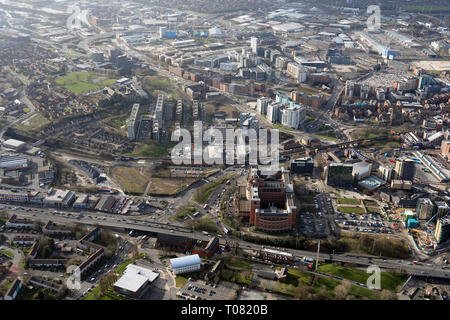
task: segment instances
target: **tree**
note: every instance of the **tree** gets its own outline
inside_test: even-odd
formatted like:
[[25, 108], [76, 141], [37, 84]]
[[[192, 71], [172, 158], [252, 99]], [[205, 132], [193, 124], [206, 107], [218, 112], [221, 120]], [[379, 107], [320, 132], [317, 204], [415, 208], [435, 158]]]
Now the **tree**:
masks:
[[43, 223], [41, 222], [35, 222], [33, 225], [33, 231], [41, 232], [43, 227]]
[[134, 243], [132, 249], [132, 257], [136, 259], [139, 257], [139, 252], [138, 247], [136, 243]]
[[352, 285], [349, 280], [345, 279], [339, 285], [335, 287], [334, 292], [335, 290], [335, 295], [336, 299], [341, 300], [345, 299], [347, 297]]
[[318, 297], [317, 295], [318, 300], [322, 300], [326, 299], [328, 295], [327, 294], [327, 289], [325, 285], [322, 285], [318, 293]]
[[113, 285], [117, 280], [117, 276], [114, 274], [109, 274], [103, 277], [102, 277], [99, 283], [99, 292], [101, 296], [106, 295], [108, 291]]
[[294, 295], [295, 299], [302, 300], [312, 300], [317, 298], [316, 294], [315, 296], [315, 291], [313, 287], [308, 287], [304, 285], [300, 280], [298, 284], [294, 291]]
[[382, 290], [380, 294], [380, 299], [383, 300], [396, 300], [397, 298], [394, 292], [387, 290]]

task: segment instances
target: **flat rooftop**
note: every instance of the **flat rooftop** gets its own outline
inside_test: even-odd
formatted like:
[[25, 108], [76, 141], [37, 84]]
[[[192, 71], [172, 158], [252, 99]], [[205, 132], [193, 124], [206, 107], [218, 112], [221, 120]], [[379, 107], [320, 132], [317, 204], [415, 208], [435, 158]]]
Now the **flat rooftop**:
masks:
[[132, 264], [127, 266], [127, 267], [123, 275], [114, 285], [116, 287], [132, 292], [136, 292], [144, 285], [148, 282], [151, 283], [158, 278], [159, 274], [149, 269]]

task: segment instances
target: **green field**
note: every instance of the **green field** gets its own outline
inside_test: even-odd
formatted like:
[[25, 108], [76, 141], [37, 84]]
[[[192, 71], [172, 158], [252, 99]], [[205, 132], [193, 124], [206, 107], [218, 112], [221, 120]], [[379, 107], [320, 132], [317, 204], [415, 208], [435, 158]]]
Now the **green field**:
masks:
[[169, 220], [173, 222], [176, 221], [183, 221], [189, 215], [193, 216], [192, 215], [197, 211], [197, 209], [191, 206], [188, 206], [180, 211], [174, 216], [170, 217]]
[[135, 259], [127, 259], [117, 266], [116, 271], [116, 273], [121, 274], [123, 273], [128, 265], [134, 262]]
[[44, 117], [41, 113], [37, 112], [29, 119], [31, 120], [27, 120], [20, 122], [16, 123], [13, 127], [13, 128], [26, 131], [38, 132], [43, 127], [50, 123], [50, 120]]
[[179, 288], [183, 287], [186, 282], [187, 282], [189, 278], [194, 278], [198, 277], [201, 273], [202, 272], [195, 272], [191, 273], [187, 273], [179, 275], [176, 275], [176, 287]]
[[359, 207], [347, 207], [339, 206], [337, 210], [343, 213], [350, 213], [361, 214], [365, 214], [365, 212], [363, 208]]
[[364, 144], [364, 147], [371, 147], [376, 149], [389, 148], [399, 148], [401, 147], [401, 143], [399, 142], [386, 139], [387, 140], [371, 140], [369, 144]]
[[14, 256], [15, 255], [11, 252], [7, 250], [1, 249], [0, 248], [0, 253], [5, 254], [3, 255], [10, 257], [8, 258], [13, 258]]
[[177, 100], [183, 97], [183, 92], [177, 88], [176, 83], [167, 78], [160, 76], [148, 76], [143, 79], [142, 86], [145, 91], [150, 95], [155, 98], [160, 93], [164, 93], [170, 95], [170, 98]]
[[370, 200], [365, 200], [367, 199], [363, 200], [363, 202], [366, 207], [369, 206], [376, 206], [378, 205], [376, 201]]
[[231, 282], [245, 285], [249, 285], [253, 277], [253, 273], [251, 270], [239, 271], [232, 270], [224, 268], [221, 273], [221, 277], [223, 280]]
[[0, 226], [4, 225], [8, 220], [8, 218], [6, 217], [0, 216]]
[[124, 191], [133, 194], [143, 194], [149, 181], [150, 177], [148, 172], [141, 172], [138, 168], [121, 166], [117, 166], [112, 169], [112, 175], [119, 183]]
[[[128, 300], [116, 294], [112, 288], [110, 289], [109, 289], [105, 295], [99, 297], [98, 300]], [[83, 300], [97, 300], [97, 298], [96, 298], [100, 293], [99, 286], [97, 286], [82, 299]]]
[[406, 259], [411, 257], [411, 252], [406, 242], [398, 238], [387, 236], [374, 237], [366, 234], [350, 235], [342, 235], [338, 241], [339, 245], [343, 248], [341, 251], [348, 252], [381, 256], [385, 257]]
[[300, 85], [297, 87], [297, 91], [301, 92], [307, 95], [315, 95], [320, 93], [322, 91], [311, 88]]
[[206, 217], [199, 220], [191, 221], [189, 225], [190, 228], [192, 228], [197, 231], [205, 231], [211, 233], [216, 233], [216, 234], [220, 233], [220, 232], [215, 222], [212, 218], [208, 217]]
[[92, 73], [86, 72], [71, 72], [64, 76], [58, 77], [55, 81], [56, 84], [63, 87], [69, 91], [77, 94], [93, 90], [97, 90], [103, 88], [104, 86], [111, 85], [115, 83], [116, 79], [109, 79]]
[[450, 11], [450, 6], [448, 5], [402, 5], [401, 8], [403, 10], [413, 12], [429, 13], [434, 12], [446, 12]]
[[252, 264], [252, 262], [247, 260], [236, 257], [226, 257], [228, 258], [224, 259], [224, 263], [229, 266], [237, 268], [247, 268], [251, 266]]
[[366, 207], [367, 212], [370, 213], [375, 214], [379, 214], [380, 212], [379, 208], [377, 207]]
[[323, 132], [319, 132], [314, 134], [322, 138], [331, 140], [335, 141], [339, 141], [339, 140], [336, 136], [334, 132], [335, 131], [327, 131]]
[[[323, 276], [316, 276], [313, 283], [314, 276], [312, 273], [296, 269], [289, 268], [287, 278], [285, 283], [281, 283], [271, 289], [275, 292], [287, 295], [294, 296], [296, 295], [296, 288], [301, 284], [306, 287], [312, 288], [315, 294], [314, 299], [335, 299], [335, 289], [342, 281]], [[355, 299], [359, 299], [363, 298], [367, 299], [378, 299], [380, 293], [354, 285], [352, 284], [348, 293], [351, 296]]]
[[[371, 274], [368, 273], [364, 270], [336, 266], [328, 264], [318, 266], [319, 271], [341, 277], [350, 280], [363, 284], [366, 284], [368, 278]], [[381, 272], [381, 288], [384, 289], [396, 292], [398, 288], [402, 286], [408, 277], [406, 274], [395, 273]]]
[[125, 156], [138, 157], [158, 158], [165, 157], [169, 156], [171, 150], [175, 145], [174, 143], [160, 144], [150, 144], [138, 143], [132, 153], [125, 154]]
[[359, 199], [345, 198], [338, 198], [339, 204], [354, 205], [358, 205], [360, 204], [360, 200]]
[[129, 114], [127, 114], [122, 116], [116, 117], [115, 118], [108, 121], [107, 124], [108, 125], [116, 129], [120, 129], [125, 126], [129, 117]]

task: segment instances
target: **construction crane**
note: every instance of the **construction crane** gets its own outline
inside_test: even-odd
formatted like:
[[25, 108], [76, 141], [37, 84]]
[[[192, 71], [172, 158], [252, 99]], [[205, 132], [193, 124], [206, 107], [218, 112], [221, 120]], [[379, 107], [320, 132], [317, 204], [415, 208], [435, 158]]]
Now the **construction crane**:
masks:
[[427, 229], [427, 233], [430, 233], [429, 227], [428, 226], [431, 221], [437, 216], [437, 212], [432, 218], [427, 221], [425, 225]]

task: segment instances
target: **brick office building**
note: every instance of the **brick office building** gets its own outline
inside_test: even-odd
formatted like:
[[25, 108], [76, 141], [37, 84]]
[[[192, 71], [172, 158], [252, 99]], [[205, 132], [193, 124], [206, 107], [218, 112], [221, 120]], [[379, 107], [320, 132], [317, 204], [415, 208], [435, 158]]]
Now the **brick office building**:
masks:
[[256, 229], [269, 232], [277, 232], [290, 230], [294, 228], [296, 221], [296, 207], [294, 201], [293, 185], [290, 179], [290, 172], [283, 168], [277, 172], [272, 172], [264, 169], [250, 168], [249, 172], [248, 181], [246, 188], [240, 187], [238, 196], [236, 198], [236, 207], [240, 216], [249, 218], [249, 224], [256, 227]]

